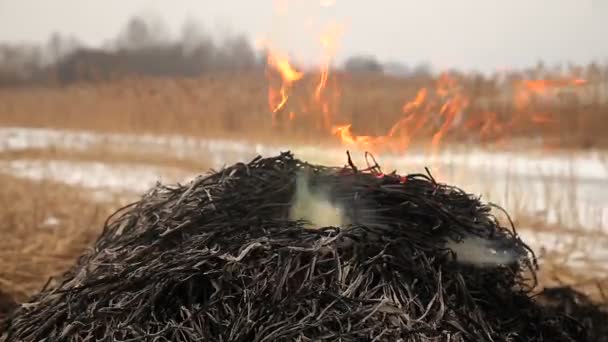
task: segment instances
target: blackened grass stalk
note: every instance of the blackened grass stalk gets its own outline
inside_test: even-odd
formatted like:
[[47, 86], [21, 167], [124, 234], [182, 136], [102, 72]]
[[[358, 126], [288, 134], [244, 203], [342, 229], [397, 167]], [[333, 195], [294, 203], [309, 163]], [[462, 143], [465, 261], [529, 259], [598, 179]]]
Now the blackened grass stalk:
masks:
[[[580, 320], [558, 308], [539, 304], [524, 273], [536, 274], [536, 258], [511, 227], [503, 227], [492, 213], [492, 207], [458, 188], [435, 182], [430, 173], [401, 176], [395, 173], [384, 174], [376, 162], [364, 169], [357, 169], [350, 158], [346, 167], [328, 167], [306, 164], [287, 152], [273, 158], [257, 158], [249, 163], [240, 163], [197, 178], [185, 185], [155, 187], [140, 200], [110, 216], [92, 250], [80, 258], [75, 266], [13, 313], [5, 323], [1, 341], [373, 341], [598, 341], [591, 332], [601, 324]], [[307, 172], [312, 186], [326, 187], [332, 198], [346, 204], [353, 223], [346, 227], [306, 228], [306, 222], [289, 220], [289, 210], [296, 186], [296, 174]], [[521, 252], [521, 257], [512, 264], [481, 268], [459, 264], [445, 244], [448, 239], [460, 240], [465, 234], [507, 243]]]

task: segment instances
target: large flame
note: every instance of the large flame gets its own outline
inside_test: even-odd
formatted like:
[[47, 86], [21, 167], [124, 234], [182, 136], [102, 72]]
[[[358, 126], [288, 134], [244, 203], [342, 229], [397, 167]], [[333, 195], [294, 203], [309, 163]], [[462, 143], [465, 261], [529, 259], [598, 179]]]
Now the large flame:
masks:
[[[299, 80], [303, 77], [303, 73], [296, 70], [291, 64], [288, 57], [286, 55], [267, 47], [267, 64], [270, 69], [275, 70], [279, 73], [281, 80], [281, 84], [279, 88], [275, 87], [270, 84], [268, 91], [268, 100], [269, 108], [273, 115], [273, 125], [277, 125], [277, 115], [284, 107], [288, 100], [291, 87], [292, 87], [293, 83]], [[290, 117], [295, 117], [295, 113], [290, 113]]]
[[457, 82], [446, 73], [439, 80], [435, 89], [430, 91], [426, 88], [420, 89], [415, 98], [405, 103], [402, 108], [403, 116], [383, 135], [376, 136], [362, 135], [357, 135], [352, 132], [352, 124], [333, 125], [332, 133], [340, 138], [343, 143], [353, 147], [379, 152], [384, 150], [401, 151], [407, 149], [417, 134], [423, 133], [425, 128], [433, 130], [431, 145], [433, 151], [437, 152], [444, 136], [453, 126], [455, 122], [467, 107], [469, 101], [467, 97], [459, 93]]
[[[349, 147], [378, 153], [384, 151], [403, 152], [414, 143], [426, 143], [433, 156], [440, 151], [441, 146], [449, 135], [476, 135], [478, 140], [487, 140], [498, 137], [504, 140], [519, 126], [550, 125], [556, 122], [555, 117], [546, 112], [535, 111], [533, 104], [538, 98], [567, 87], [577, 87], [587, 84], [585, 80], [578, 78], [518, 80], [512, 84], [511, 115], [505, 115], [493, 110], [487, 110], [473, 101], [473, 97], [461, 85], [462, 78], [444, 72], [434, 84], [420, 89], [414, 97], [405, 101], [401, 108], [401, 116], [382, 134], [358, 134], [352, 122], [346, 121], [339, 107], [340, 89], [336, 87], [330, 91], [329, 84], [337, 86], [338, 77], [332, 77], [332, 63], [336, 54], [339, 40], [344, 30], [341, 25], [331, 24], [320, 36], [318, 41], [322, 50], [322, 54], [318, 70], [311, 72], [311, 78], [316, 79], [314, 84], [303, 82], [303, 87], [310, 87], [309, 91], [302, 92], [307, 98], [290, 107], [300, 107], [296, 110], [290, 109], [287, 116], [290, 121], [304, 116], [314, 121], [317, 127], [338, 138], [341, 143]], [[276, 124], [277, 114], [285, 108], [290, 98], [292, 88], [295, 83], [303, 79], [304, 73], [293, 67], [287, 55], [268, 48], [268, 68], [280, 77], [280, 86], [269, 86], [268, 95], [269, 108]], [[321, 0], [320, 6], [333, 6], [335, 1]]]
[[[331, 128], [332, 121], [330, 109], [332, 99], [331, 96], [327, 96], [325, 93], [332, 61], [336, 53], [339, 39], [343, 32], [343, 27], [337, 24], [333, 24], [321, 34], [320, 41], [323, 51], [321, 62], [319, 80], [315, 88], [314, 97], [315, 102], [320, 106], [323, 117], [323, 128]], [[335, 101], [337, 96], [337, 93], [333, 100]]]

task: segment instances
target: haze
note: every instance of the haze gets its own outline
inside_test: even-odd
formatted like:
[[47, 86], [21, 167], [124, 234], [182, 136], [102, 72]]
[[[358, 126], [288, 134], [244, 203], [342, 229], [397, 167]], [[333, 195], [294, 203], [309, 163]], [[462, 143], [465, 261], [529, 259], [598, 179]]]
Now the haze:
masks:
[[172, 34], [177, 35], [185, 21], [194, 19], [201, 22], [208, 31], [219, 34], [244, 32], [251, 40], [267, 36], [301, 60], [314, 61], [319, 55], [317, 33], [333, 18], [346, 27], [336, 58], [340, 61], [353, 54], [373, 54], [382, 60], [413, 64], [425, 61], [440, 69], [455, 67], [466, 70], [475, 69], [484, 71], [532, 66], [540, 59], [549, 64], [570, 62], [585, 64], [592, 61], [605, 62], [608, 56], [608, 45], [605, 35], [608, 30], [608, 2], [601, 0], [470, 0], [448, 1], [443, 0], [393, 1], [337, 0], [335, 6], [326, 8], [319, 6], [319, 1], [290, 0], [288, 17], [276, 17], [272, 0], [241, 1], [231, 0], [214, 1], [200, 0], [183, 0], [179, 1], [109, 0], [100, 1], [70, 0], [38, 1], [30, 0], [0, 0], [0, 41], [19, 42], [45, 42], [52, 32], [73, 35], [88, 45], [98, 46], [114, 38], [132, 16], [139, 14], [155, 14], [164, 20]]

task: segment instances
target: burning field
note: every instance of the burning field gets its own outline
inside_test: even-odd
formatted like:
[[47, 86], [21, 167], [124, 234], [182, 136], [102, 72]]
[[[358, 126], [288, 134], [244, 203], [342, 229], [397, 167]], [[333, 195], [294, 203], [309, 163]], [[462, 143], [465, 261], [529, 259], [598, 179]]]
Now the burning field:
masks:
[[202, 340], [225, 341], [607, 341], [608, 299], [608, 104], [608, 69], [594, 65], [552, 71], [545, 67], [487, 75], [450, 72], [401, 76], [366, 71], [340, 70], [333, 65], [345, 27], [331, 23], [319, 34], [320, 63], [309, 67], [267, 39], [256, 42], [264, 57], [264, 68], [240, 72], [218, 71], [191, 78], [130, 75], [113, 79], [0, 87], [0, 179], [2, 183], [0, 221], [0, 341], [195, 341]]
[[[395, 94], [402, 81], [367, 76], [365, 89], [352, 79], [337, 89], [339, 73], [304, 74], [276, 58], [268, 61], [267, 81], [259, 77], [260, 87], [223, 80], [150, 80], [76, 85], [65, 88], [2, 89], [5, 127], [0, 129], [0, 170], [8, 183], [20, 185], [4, 191], [7, 240], [0, 290], [23, 305], [3, 304], [5, 340], [37, 340], [46, 335], [61, 340], [152, 338], [189, 341], [204, 338], [231, 340], [263, 336], [270, 340], [318, 338], [351, 340], [363, 337], [380, 340], [476, 340], [510, 338], [544, 341], [602, 341], [602, 303], [606, 303], [608, 227], [608, 161], [600, 136], [576, 131], [599, 121], [588, 115], [570, 132], [563, 113], [579, 102], [554, 102], [539, 95], [565, 88], [584, 93], [590, 83], [579, 79], [525, 82], [507, 97], [472, 97], [463, 77], [442, 75], [428, 85], [411, 90], [412, 99], [400, 104]], [[304, 161], [326, 165], [343, 165], [347, 149], [354, 159], [344, 169], [313, 166], [312, 183], [331, 178], [321, 195], [311, 188], [306, 201], [292, 195], [307, 187], [295, 176], [306, 164], [287, 155], [242, 164], [258, 155], [271, 156], [289, 150]], [[599, 98], [590, 105], [575, 107], [573, 113], [603, 111]], [[139, 198], [146, 193], [135, 205], [122, 210], [101, 229], [110, 211]], [[214, 99], [212, 83], [219, 89], [233, 89], [229, 99]], [[249, 86], [262, 100], [237, 95]], [[197, 176], [210, 167], [221, 169], [207, 178]], [[242, 118], [247, 101], [258, 111]], [[157, 181], [184, 186], [154, 188]], [[373, 152], [383, 167], [382, 171], [375, 162], [366, 152]], [[488, 203], [504, 206], [511, 218]], [[204, 120], [197, 116], [202, 108], [210, 109]], [[392, 90], [375, 94], [374, 86]], [[43, 196], [41, 201], [28, 201], [32, 195]], [[274, 316], [268, 309], [283, 308]]]

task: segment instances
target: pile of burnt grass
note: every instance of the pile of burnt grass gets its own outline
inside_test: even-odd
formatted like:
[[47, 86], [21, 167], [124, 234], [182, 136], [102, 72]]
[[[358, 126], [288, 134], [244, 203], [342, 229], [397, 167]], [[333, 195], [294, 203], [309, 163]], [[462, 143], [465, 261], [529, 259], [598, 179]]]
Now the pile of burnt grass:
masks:
[[[51, 288], [45, 289], [13, 313], [6, 323], [3, 341], [199, 341], [301, 341], [326, 340], [351, 341], [588, 341], [586, 327], [574, 318], [540, 306], [534, 300], [524, 274], [535, 274], [535, 258], [512, 229], [501, 226], [491, 212], [492, 207], [455, 187], [439, 184], [428, 174], [382, 174], [377, 166], [358, 171], [352, 163], [342, 169], [309, 165], [286, 153], [274, 158], [258, 158], [247, 164], [239, 163], [179, 187], [158, 186], [140, 200], [110, 217], [93, 250], [85, 256]], [[288, 220], [288, 211], [295, 187], [297, 173], [307, 172], [313, 184], [330, 188], [333, 196], [348, 204], [349, 215], [364, 217], [369, 224], [307, 230], [303, 222]], [[459, 264], [445, 247], [446, 239], [458, 239], [467, 234], [504, 242], [522, 253], [514, 264], [480, 267]]]
[[556, 313], [576, 318], [579, 323], [584, 327], [587, 332], [588, 340], [598, 342], [608, 342], [608, 303], [605, 302], [605, 297], [603, 303], [595, 303], [587, 296], [577, 291], [569, 286], [563, 286], [561, 287], [546, 288], [536, 296], [536, 301], [544, 306], [546, 310], [552, 310]]
[[[14, 298], [0, 289], [0, 326], [3, 321], [18, 307], [18, 305]], [[0, 332], [2, 331], [0, 328]]]

